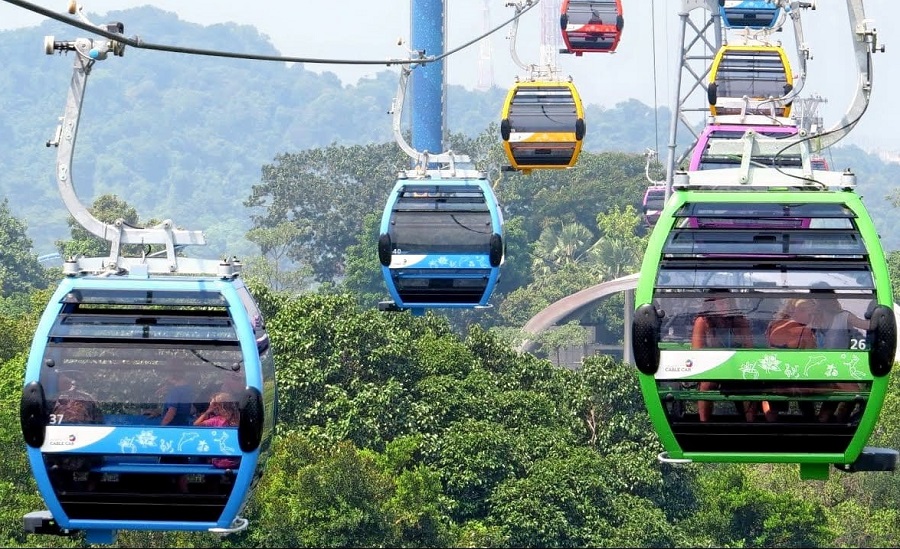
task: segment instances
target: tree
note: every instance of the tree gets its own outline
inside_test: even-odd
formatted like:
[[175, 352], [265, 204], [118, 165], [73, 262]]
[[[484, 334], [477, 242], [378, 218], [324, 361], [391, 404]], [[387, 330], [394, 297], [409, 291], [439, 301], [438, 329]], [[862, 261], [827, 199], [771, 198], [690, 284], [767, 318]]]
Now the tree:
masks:
[[532, 271], [535, 279], [541, 279], [567, 265], [576, 264], [590, 247], [593, 240], [593, 235], [588, 229], [577, 223], [558, 223], [545, 227], [534, 247], [532, 258]]
[[[79, 256], [88, 257], [105, 257], [110, 255], [110, 242], [89, 232], [70, 215], [67, 221], [71, 235], [71, 240], [60, 240], [56, 242], [57, 249], [64, 258]], [[132, 227], [142, 227], [154, 224], [153, 220], [142, 223], [135, 208], [114, 194], [104, 194], [96, 199], [88, 210], [95, 218], [104, 223], [112, 224], [119, 220]], [[152, 251], [139, 244], [131, 244], [122, 247], [122, 255], [137, 256]]]
[[27, 293], [32, 289], [46, 288], [48, 283], [45, 272], [32, 251], [32, 241], [27, 235], [27, 229], [26, 224], [10, 214], [8, 200], [4, 199], [0, 205], [0, 296], [7, 298], [15, 294]]
[[509, 533], [509, 545], [519, 547], [672, 547], [677, 537], [675, 527], [667, 521], [665, 514], [652, 502], [630, 493], [629, 487], [614, 464], [616, 456], [605, 456], [587, 447], [570, 448], [562, 455], [552, 455], [536, 461], [525, 476], [507, 479], [493, 492], [490, 521]]
[[275, 448], [259, 491], [250, 511], [256, 518], [254, 528], [247, 534], [255, 547], [359, 547], [389, 544], [393, 518], [385, 506], [392, 493], [391, 479], [381, 471], [372, 456], [360, 452], [347, 442], [319, 449], [302, 433], [288, 433]]
[[361, 307], [375, 308], [388, 295], [377, 252], [377, 245], [381, 216], [377, 213], [370, 213], [364, 219], [363, 227], [356, 242], [347, 248], [345, 276], [342, 287], [357, 297]]
[[288, 258], [289, 252], [295, 241], [309, 235], [312, 231], [308, 226], [300, 227], [290, 222], [285, 221], [271, 228], [258, 227], [248, 232], [247, 238], [260, 248], [262, 256], [248, 260], [247, 270], [249, 275], [258, 278], [267, 286], [275, 291], [288, 291], [299, 292], [307, 287], [307, 278], [311, 273], [311, 269], [307, 267], [291, 269], [292, 265]]
[[299, 233], [291, 240], [288, 255], [292, 260], [311, 267], [314, 277], [321, 282], [338, 280], [345, 274], [345, 251], [354, 241], [363, 228], [363, 219], [370, 213], [382, 211], [389, 192], [396, 180], [397, 171], [409, 162], [394, 143], [383, 144], [345, 147], [333, 144], [326, 148], [278, 155], [274, 164], [263, 165], [261, 182], [254, 186], [244, 205], [251, 208], [265, 208], [264, 212], [252, 216], [254, 229], [273, 228], [287, 222], [299, 227], [310, 227], [312, 231]]
[[820, 503], [810, 499], [801, 498], [791, 493], [778, 493], [760, 488], [753, 483], [746, 469], [742, 466], [728, 465], [713, 470], [699, 479], [698, 494], [698, 509], [691, 521], [698, 530], [708, 532], [716, 546], [795, 547], [812, 547], [833, 546], [833, 533], [829, 530], [824, 510]]
[[615, 208], [597, 215], [597, 226], [601, 236], [588, 252], [591, 256], [590, 264], [596, 266], [595, 272], [600, 276], [601, 281], [610, 280], [638, 272], [649, 236], [638, 236], [642, 222], [636, 210], [629, 204], [621, 209]]

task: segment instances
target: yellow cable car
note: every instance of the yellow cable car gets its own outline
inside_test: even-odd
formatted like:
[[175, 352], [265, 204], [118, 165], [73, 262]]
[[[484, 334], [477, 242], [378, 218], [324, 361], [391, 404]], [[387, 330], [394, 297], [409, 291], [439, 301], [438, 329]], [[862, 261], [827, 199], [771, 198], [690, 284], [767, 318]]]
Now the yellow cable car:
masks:
[[712, 115], [754, 114], [771, 115], [778, 117], [790, 117], [791, 103], [777, 100], [788, 94], [793, 88], [793, 77], [789, 61], [784, 50], [777, 46], [757, 46], [725, 45], [720, 48], [712, 63], [708, 88], [708, 99]]
[[527, 174], [533, 169], [562, 169], [574, 166], [580, 152], [585, 131], [584, 113], [580, 97], [572, 82], [556, 81], [529, 81], [516, 83], [509, 91], [502, 110], [501, 134], [505, 151], [513, 168]]

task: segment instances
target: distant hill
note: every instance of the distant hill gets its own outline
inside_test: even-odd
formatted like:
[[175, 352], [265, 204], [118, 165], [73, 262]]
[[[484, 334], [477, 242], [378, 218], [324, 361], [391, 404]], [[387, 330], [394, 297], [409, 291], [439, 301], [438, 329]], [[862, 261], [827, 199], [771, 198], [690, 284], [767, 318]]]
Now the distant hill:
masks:
[[[99, 194], [115, 193], [137, 208], [141, 218], [172, 218], [181, 227], [206, 230], [210, 255], [256, 253], [243, 236], [250, 227], [249, 214], [242, 204], [259, 178], [261, 168], [277, 154], [330, 145], [392, 142], [390, 108], [398, 83], [398, 71], [388, 68], [353, 85], [343, 85], [334, 73], [314, 73], [301, 65], [195, 56], [127, 48], [124, 57], [97, 62], [89, 79], [72, 175], [80, 198], [88, 206]], [[6, 52], [6, 70], [0, 73], [0, 159], [0, 194], [8, 198], [13, 212], [27, 223], [37, 253], [52, 253], [54, 240], [68, 237], [67, 214], [57, 190], [54, 174], [56, 151], [43, 146], [55, 131], [72, 71], [72, 59], [45, 55], [42, 46], [45, 34], [61, 40], [88, 36], [84, 31], [51, 20], [32, 28], [0, 32], [0, 51]], [[126, 36], [139, 36], [152, 43], [264, 54], [278, 54], [269, 39], [251, 26], [230, 24], [204, 26], [180, 20], [174, 13], [147, 6], [109, 13], [107, 19], [124, 22]], [[653, 147], [665, 158], [670, 118], [668, 109], [654, 110], [634, 99], [610, 109], [586, 105], [586, 150], [640, 152]], [[507, 89], [473, 91], [452, 85], [448, 90], [447, 128], [452, 132], [476, 136], [498, 119]], [[856, 149], [847, 154], [875, 171], [885, 170], [883, 162]], [[888, 188], [868, 191], [882, 208]], [[899, 179], [886, 177], [885, 188]]]

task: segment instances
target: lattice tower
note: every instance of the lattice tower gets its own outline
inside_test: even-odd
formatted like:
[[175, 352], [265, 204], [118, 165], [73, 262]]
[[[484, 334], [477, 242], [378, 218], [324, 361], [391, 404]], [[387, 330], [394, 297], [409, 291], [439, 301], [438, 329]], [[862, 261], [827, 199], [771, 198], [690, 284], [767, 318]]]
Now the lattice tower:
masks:
[[[492, 39], [489, 37], [480, 42], [479, 49], [477, 89], [482, 91], [490, 89], [495, 86], [493, 61], [492, 57], [493, 51]], [[490, 19], [489, 0], [483, 0], [482, 15], [482, 29], [484, 33], [490, 31]]]
[[540, 67], [548, 72], [547, 76], [551, 79], [559, 79], [559, 53], [561, 42], [560, 17], [561, 9], [561, 0], [541, 0], [541, 32]]

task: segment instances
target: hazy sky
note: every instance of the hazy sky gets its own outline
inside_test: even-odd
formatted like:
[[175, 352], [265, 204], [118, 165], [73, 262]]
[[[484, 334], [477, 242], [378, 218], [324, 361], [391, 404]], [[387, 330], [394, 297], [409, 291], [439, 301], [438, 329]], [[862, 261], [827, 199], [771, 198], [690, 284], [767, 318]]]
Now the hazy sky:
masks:
[[[270, 38], [281, 54], [298, 57], [380, 60], [407, 58], [406, 50], [396, 44], [399, 37], [409, 41], [410, 0], [344, 0], [324, 3], [307, 0], [258, 0], [252, 3], [203, 0], [84, 0], [83, 5], [96, 23], [104, 23], [106, 12], [148, 4], [175, 13], [184, 20], [205, 25], [227, 21], [251, 25]], [[624, 0], [626, 25], [617, 53], [559, 57], [563, 75], [571, 75], [585, 102], [609, 107], [633, 97], [651, 106], [672, 106], [679, 50], [681, 0]], [[855, 92], [857, 78], [844, 0], [818, 0], [816, 11], [803, 11], [804, 38], [813, 53], [803, 97], [816, 93], [829, 99], [821, 110], [827, 128], [841, 117]], [[892, 98], [900, 87], [900, 59], [892, 46], [900, 47], [900, 3], [896, 0], [865, 0], [866, 17], [872, 19], [887, 53], [876, 55], [872, 102], [862, 121], [846, 141], [868, 149], [900, 151], [900, 133], [893, 130], [900, 121]], [[502, 0], [447, 0], [447, 50], [483, 34], [485, 5], [489, 6], [489, 21], [493, 27], [515, 14]], [[494, 84], [505, 89], [523, 72], [512, 61], [507, 27], [492, 36], [490, 57]], [[474, 88], [479, 84], [479, 67], [484, 51], [477, 43], [447, 60], [448, 83]], [[541, 4], [521, 18], [516, 49], [523, 63], [538, 63], [541, 38]], [[45, 18], [0, 0], [0, 30], [38, 25]], [[354, 83], [361, 77], [387, 69], [383, 66], [307, 65], [308, 70], [334, 72], [346, 83]], [[796, 58], [792, 26], [779, 35], [793, 62]], [[35, 0], [38, 5], [61, 12], [66, 10], [67, 0]], [[150, 43], [156, 40], [125, 20], [127, 36], [139, 35]], [[43, 55], [39, 36], [33, 45], [35, 55]], [[72, 38], [84, 33], [74, 28]], [[204, 48], [205, 44], [181, 44]]]

